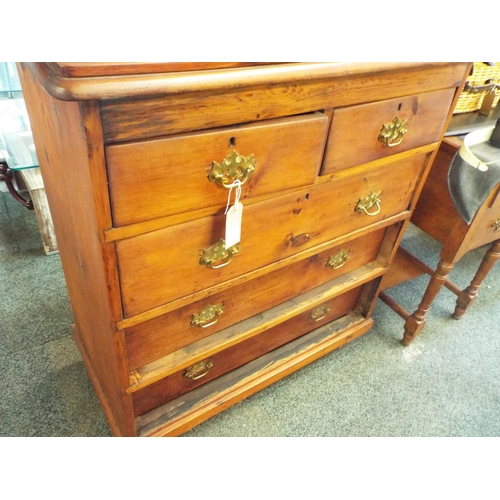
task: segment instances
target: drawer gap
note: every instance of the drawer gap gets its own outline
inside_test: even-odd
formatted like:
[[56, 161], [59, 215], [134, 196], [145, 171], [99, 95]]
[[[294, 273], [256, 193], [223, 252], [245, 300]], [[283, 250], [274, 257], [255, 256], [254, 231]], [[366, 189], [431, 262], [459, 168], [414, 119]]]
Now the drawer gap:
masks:
[[369, 330], [373, 324], [373, 319], [366, 319], [358, 313], [350, 313], [268, 353], [190, 392], [135, 419], [138, 436], [169, 436], [179, 435], [231, 405], [293, 372], [331, 351], [340, 347]]
[[307, 310], [376, 278], [384, 274], [386, 268], [377, 263], [371, 263], [339, 277], [279, 305], [200, 340], [184, 348], [167, 355], [137, 369], [130, 374], [131, 385], [125, 392], [132, 393], [164, 378], [235, 344], [259, 334], [268, 329]]

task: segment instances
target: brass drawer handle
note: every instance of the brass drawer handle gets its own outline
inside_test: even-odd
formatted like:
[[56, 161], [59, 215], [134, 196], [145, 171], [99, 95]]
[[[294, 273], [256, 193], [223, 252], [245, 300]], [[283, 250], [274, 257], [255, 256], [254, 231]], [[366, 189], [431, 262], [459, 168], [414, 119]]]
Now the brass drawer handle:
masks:
[[494, 232], [500, 231], [500, 218], [492, 222], [492, 227], [494, 228]]
[[206, 359], [208, 360], [203, 360], [194, 364], [186, 369], [185, 374], [184, 372], [184, 377], [193, 380], [197, 380], [207, 375], [210, 370], [214, 365], [212, 359]]
[[332, 269], [338, 269], [345, 265], [350, 256], [350, 251], [346, 250], [340, 250], [333, 256], [329, 257], [328, 262], [327, 260], [326, 266], [331, 268]]
[[195, 327], [204, 328], [210, 327], [216, 323], [221, 315], [224, 311], [223, 303], [215, 305], [209, 305], [205, 307], [202, 311], [198, 313], [193, 315], [190, 324]]
[[[355, 210], [360, 213], [364, 213], [370, 216], [375, 216], [380, 212], [381, 208], [380, 204], [381, 202], [381, 192], [377, 193], [373, 192], [370, 192], [369, 195], [364, 198], [359, 200], [356, 206]], [[369, 212], [369, 211], [373, 206], [377, 206], [376, 207], [375, 211]]]
[[245, 157], [232, 150], [220, 164], [214, 161], [212, 163], [212, 168], [208, 176], [209, 181], [229, 189], [235, 180], [239, 180], [241, 184], [244, 184], [248, 179], [250, 175], [255, 169], [255, 159], [253, 154]]
[[408, 133], [408, 129], [406, 128], [407, 120], [402, 121], [397, 115], [389, 124], [384, 124], [380, 133], [378, 139], [381, 143], [389, 147], [393, 147], [398, 145], [402, 142], [404, 134]]
[[327, 304], [323, 304], [311, 311], [310, 315], [310, 319], [316, 322], [321, 320], [325, 318], [330, 311], [331, 309], [329, 305]]
[[229, 249], [225, 249], [225, 242], [222, 238], [219, 242], [207, 249], [200, 251], [201, 255], [199, 263], [213, 269], [218, 269], [227, 265], [231, 262], [233, 257], [239, 250], [239, 245], [232, 245]]

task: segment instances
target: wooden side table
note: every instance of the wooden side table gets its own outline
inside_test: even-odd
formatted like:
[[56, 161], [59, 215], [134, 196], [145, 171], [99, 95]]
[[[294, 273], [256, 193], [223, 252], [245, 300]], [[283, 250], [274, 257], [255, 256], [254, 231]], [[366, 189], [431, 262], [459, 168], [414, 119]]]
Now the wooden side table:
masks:
[[[425, 326], [427, 313], [443, 285], [458, 296], [453, 318], [459, 319], [475, 301], [482, 283], [500, 256], [500, 184], [494, 188], [469, 225], [461, 218], [454, 205], [449, 193], [447, 179], [448, 170], [452, 159], [463, 142], [456, 137], [447, 137], [442, 142], [411, 220], [412, 223], [443, 244], [437, 269], [432, 269], [406, 250], [400, 247], [394, 262], [382, 283], [382, 291], [387, 289], [426, 273], [431, 277], [418, 308], [412, 315], [405, 310], [383, 291], [379, 297], [396, 312], [405, 319], [403, 344], [409, 345]], [[446, 278], [456, 264], [466, 252], [491, 242], [491, 244], [469, 286], [462, 291]]]

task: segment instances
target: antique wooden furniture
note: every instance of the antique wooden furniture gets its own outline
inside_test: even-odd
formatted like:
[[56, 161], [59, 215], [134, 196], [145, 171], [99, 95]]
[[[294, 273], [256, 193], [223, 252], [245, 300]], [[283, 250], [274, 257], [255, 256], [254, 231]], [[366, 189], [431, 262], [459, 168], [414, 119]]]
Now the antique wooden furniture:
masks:
[[[74, 335], [113, 432], [117, 435], [176, 435], [369, 330], [381, 280], [393, 258], [470, 65], [466, 63], [338, 64], [208, 64], [132, 63], [128, 64], [22, 63], [20, 72], [54, 220], [75, 320]], [[241, 240], [225, 247], [225, 211], [234, 201], [238, 183], [243, 205]]]
[[[412, 315], [384, 292], [380, 294], [381, 299], [405, 319], [403, 343], [408, 346], [425, 326], [427, 312], [443, 285], [458, 296], [453, 318], [459, 319], [477, 298], [479, 289], [484, 279], [500, 256], [500, 184], [494, 188], [475, 216], [470, 225], [465, 222], [456, 210], [448, 189], [448, 171], [452, 160], [462, 143], [458, 137], [445, 137], [440, 147], [411, 219], [413, 223], [443, 245], [438, 266], [435, 270], [426, 265], [404, 248], [400, 247], [389, 273], [385, 275], [382, 284], [383, 290], [409, 280], [426, 273], [432, 276], [417, 309]], [[491, 244], [469, 286], [463, 291], [447, 279], [454, 266], [466, 252], [491, 242]]]

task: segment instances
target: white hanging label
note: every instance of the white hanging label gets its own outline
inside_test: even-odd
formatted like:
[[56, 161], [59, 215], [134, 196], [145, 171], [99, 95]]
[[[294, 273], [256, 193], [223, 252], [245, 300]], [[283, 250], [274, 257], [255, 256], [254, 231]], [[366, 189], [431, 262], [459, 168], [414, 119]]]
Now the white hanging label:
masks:
[[[241, 191], [241, 182], [236, 179], [231, 186], [228, 195], [228, 200], [225, 213], [226, 215], [225, 240], [225, 248], [227, 249], [239, 243], [241, 238], [241, 230], [243, 205], [240, 201]], [[236, 187], [236, 196], [234, 205], [229, 208], [231, 198], [231, 194], [233, 187]]]
[[241, 230], [242, 216], [243, 206], [240, 201], [229, 209], [226, 215], [225, 245], [226, 249], [240, 242], [241, 236]]

